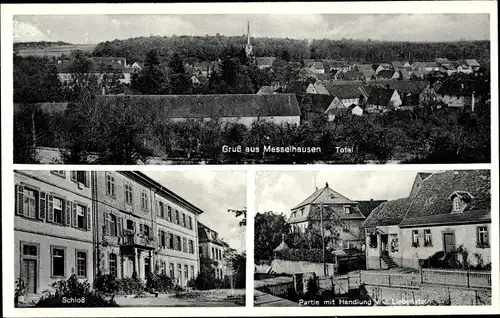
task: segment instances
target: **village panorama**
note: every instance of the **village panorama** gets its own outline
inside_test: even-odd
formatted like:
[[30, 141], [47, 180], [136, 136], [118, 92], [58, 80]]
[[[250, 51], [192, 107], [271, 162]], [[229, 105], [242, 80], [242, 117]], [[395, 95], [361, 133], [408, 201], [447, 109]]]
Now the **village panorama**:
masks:
[[234, 23], [247, 32], [239, 36], [207, 35], [146, 36], [88, 44], [73, 44], [65, 42], [14, 42], [14, 163], [113, 164], [222, 164], [245, 163], [269, 164], [292, 163], [483, 163], [490, 162], [490, 40], [424, 41], [394, 41], [320, 38], [298, 39], [279, 37], [253, 37], [254, 28], [261, 30], [257, 22], [235, 19]]

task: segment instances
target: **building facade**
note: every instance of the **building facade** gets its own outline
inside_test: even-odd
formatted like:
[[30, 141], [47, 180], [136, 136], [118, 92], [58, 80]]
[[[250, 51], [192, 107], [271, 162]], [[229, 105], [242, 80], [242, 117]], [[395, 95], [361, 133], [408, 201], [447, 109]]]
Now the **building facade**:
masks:
[[227, 266], [226, 261], [224, 256], [225, 252], [229, 245], [220, 239], [218, 233], [212, 229], [201, 223], [198, 223], [199, 247], [199, 251], [200, 259], [209, 259], [214, 262], [215, 279], [223, 279], [227, 274]]
[[55, 281], [69, 277], [73, 272], [79, 278], [93, 280], [94, 274], [92, 267], [94, 258], [93, 253], [93, 210], [90, 183], [90, 172], [62, 171], [14, 171], [16, 198], [14, 228], [15, 256], [14, 261], [15, 277], [23, 279], [27, 287], [27, 293], [37, 294], [50, 287]]
[[36, 294], [49, 287], [51, 283], [75, 274], [80, 278], [91, 281], [99, 274], [112, 274], [118, 278], [131, 277], [135, 274], [144, 281], [148, 274], [154, 272], [168, 275], [179, 285], [184, 286], [199, 274], [198, 217], [203, 211], [142, 173], [125, 171], [15, 171], [16, 198], [15, 237], [15, 276], [24, 280], [28, 284], [27, 292]]
[[337, 245], [330, 248], [339, 249], [361, 249], [363, 241], [363, 236], [360, 230], [361, 225], [365, 219], [359, 210], [358, 203], [349, 199], [332, 189], [326, 184], [324, 188], [318, 189], [307, 198], [296, 206], [291, 209], [291, 215], [287, 221], [291, 226], [292, 232], [305, 233], [309, 227], [320, 228], [322, 220], [324, 222], [334, 221], [334, 225], [335, 231], [339, 233]]
[[388, 201], [375, 209], [363, 224], [366, 235], [366, 256], [368, 269], [387, 268], [398, 266], [416, 268], [429, 265], [435, 262], [453, 259], [465, 266], [485, 265], [491, 263], [491, 250], [490, 243], [491, 223], [490, 172], [485, 170], [463, 171], [448, 171], [431, 174], [418, 173], [409, 197]]

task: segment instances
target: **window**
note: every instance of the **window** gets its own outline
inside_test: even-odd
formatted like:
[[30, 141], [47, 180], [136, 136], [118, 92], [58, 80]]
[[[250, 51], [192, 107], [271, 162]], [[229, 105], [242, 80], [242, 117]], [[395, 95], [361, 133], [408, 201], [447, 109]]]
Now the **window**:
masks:
[[63, 248], [57, 248], [53, 247], [52, 250], [52, 276], [55, 277], [64, 277], [65, 275], [65, 249]]
[[76, 273], [78, 277], [87, 277], [87, 253], [82, 251], [76, 251], [76, 263], [77, 273]]
[[194, 254], [194, 245], [193, 240], [189, 240], [189, 252], [190, 254]]
[[110, 253], [109, 256], [109, 270], [110, 274], [116, 277], [118, 276], [117, 273], [118, 273], [117, 266], [117, 255], [113, 253]]
[[169, 263], [169, 266], [170, 278], [175, 278], [174, 265], [174, 263]]
[[125, 203], [130, 204], [134, 203], [133, 202], [133, 192], [132, 185], [129, 183], [125, 183]]
[[160, 238], [160, 243], [162, 247], [166, 247], [166, 235], [164, 234], [167, 234], [163, 231], [161, 231]]
[[182, 215], [182, 226], [186, 228], [187, 227], [186, 220], [186, 216], [183, 212]]
[[391, 236], [390, 249], [391, 253], [399, 252], [399, 243], [397, 234], [391, 234]]
[[28, 245], [24, 244], [23, 247], [23, 255], [26, 256], [37, 256], [37, 246], [32, 245]]
[[178, 274], [177, 278], [180, 280], [182, 277], [182, 265], [180, 264], [177, 265], [178, 269]]
[[191, 271], [191, 275], [190, 278], [193, 279], [195, 278], [194, 266], [192, 266], [190, 267]]
[[180, 224], [180, 215], [178, 210], [175, 210], [175, 222], [176, 224]]
[[110, 173], [106, 173], [106, 195], [113, 196], [114, 198], [115, 194], [115, 180], [114, 176]]
[[212, 247], [211, 251], [212, 249], [212, 259], [216, 259], [215, 253], [215, 249]]
[[370, 239], [369, 246], [372, 248], [377, 248], [378, 242], [377, 243], [378, 238], [377, 240], [377, 235], [373, 234], [371, 236], [370, 234]]
[[430, 229], [425, 229], [424, 232], [424, 245], [425, 247], [432, 246], [432, 242], [431, 231]]
[[419, 247], [419, 239], [418, 230], [413, 230], [412, 233], [412, 246], [415, 247]]
[[51, 170], [51, 173], [60, 177], [61, 177], [65, 178], [66, 174], [66, 171], [63, 171]]
[[162, 271], [162, 275], [166, 275], [167, 270], [166, 266], [166, 262], [164, 261], [162, 261], [161, 264]]
[[150, 236], [150, 229], [148, 225], [144, 224], [143, 227], [143, 233], [141, 233], [145, 236]]
[[304, 208], [303, 208], [299, 211], [301, 212], [301, 216], [305, 215], [304, 214]]
[[24, 189], [23, 198], [24, 204], [23, 202], [23, 207], [24, 215], [31, 218], [35, 218], [36, 212], [36, 202], [37, 192], [31, 189], [25, 188]]
[[76, 174], [76, 181], [79, 183], [83, 183], [81, 184], [87, 185], [87, 175], [86, 171], [77, 171]]
[[461, 199], [457, 196], [455, 196], [453, 200], [453, 212], [460, 212], [461, 210]]
[[194, 229], [193, 228], [192, 218], [190, 215], [188, 218], [188, 225], [190, 230]]
[[168, 210], [167, 220], [171, 222], [172, 220], [172, 209], [169, 205], [167, 210]]
[[190, 278], [189, 277], [188, 265], [184, 265], [184, 277], [186, 281]]
[[160, 208], [160, 216], [161, 218], [165, 218], [165, 206], [163, 202], [159, 202]]
[[186, 238], [182, 238], [182, 251], [185, 253], [189, 252], [188, 251], [187, 240]]
[[481, 226], [477, 228], [477, 247], [482, 248], [484, 248], [489, 247], [488, 234], [488, 230], [486, 226]]
[[175, 249], [179, 251], [181, 251], [181, 238], [180, 236], [176, 236], [176, 244]]
[[350, 214], [351, 212], [351, 207], [347, 206], [343, 208], [345, 209], [344, 210], [345, 214]]
[[86, 207], [85, 207], [81, 205], [77, 205], [77, 227], [81, 229], [86, 229]]
[[109, 214], [109, 235], [113, 236], [117, 236], [117, 219], [116, 215], [112, 214]]
[[174, 236], [171, 232], [169, 235], [169, 243], [168, 247], [171, 249], [174, 249]]
[[347, 232], [349, 231], [349, 227], [347, 222], [343, 223], [342, 226], [343, 232]]
[[127, 220], [126, 224], [127, 228], [127, 230], [134, 231], [135, 229], [135, 225], [133, 220]]
[[53, 207], [54, 219], [54, 223], [63, 225], [64, 223], [63, 203], [63, 200], [59, 198], [55, 197], [53, 199]]
[[141, 194], [141, 209], [144, 210], [148, 210], [148, 200], [146, 191], [143, 191]]

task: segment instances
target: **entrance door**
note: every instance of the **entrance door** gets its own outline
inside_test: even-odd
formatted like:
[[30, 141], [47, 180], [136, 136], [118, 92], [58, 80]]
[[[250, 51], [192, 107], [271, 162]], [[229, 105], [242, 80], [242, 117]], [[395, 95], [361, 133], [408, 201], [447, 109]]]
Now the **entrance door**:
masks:
[[452, 233], [445, 233], [444, 236], [444, 252], [447, 253], [451, 252], [455, 250], [455, 243], [454, 234]]
[[36, 287], [36, 281], [37, 279], [36, 274], [37, 262], [36, 260], [28, 259], [24, 259], [23, 261], [22, 272], [21, 278], [22, 278], [26, 285], [26, 292], [29, 293], [35, 293], [37, 292]]
[[144, 268], [145, 274], [144, 272], [145, 278], [147, 278], [149, 273], [151, 272], [150, 257], [146, 257], [144, 260]]
[[388, 235], [386, 234], [382, 234], [381, 237], [381, 255], [388, 255]]

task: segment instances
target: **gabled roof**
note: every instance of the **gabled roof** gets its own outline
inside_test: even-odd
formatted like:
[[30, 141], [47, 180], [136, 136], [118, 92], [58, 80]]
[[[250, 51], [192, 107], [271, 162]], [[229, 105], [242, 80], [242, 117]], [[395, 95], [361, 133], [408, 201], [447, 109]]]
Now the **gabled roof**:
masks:
[[261, 95], [262, 94], [273, 94], [275, 92], [275, 88], [271, 86], [262, 86], [257, 93], [257, 94]]
[[435, 61], [435, 63], [439, 65], [444, 64], [450, 64], [451, 62], [446, 58], [436, 58]]
[[328, 108], [334, 98], [334, 96], [321, 94], [308, 94], [308, 95], [311, 99], [311, 111], [313, 112], [324, 113]]
[[396, 80], [398, 81], [393, 81], [387, 82], [390, 88], [394, 89], [398, 91], [398, 93], [410, 93], [419, 95], [420, 94], [430, 85], [430, 81], [414, 81]]
[[444, 94], [448, 95], [452, 95], [469, 96], [475, 91], [480, 91], [480, 88], [478, 87], [479, 83], [472, 81], [464, 81], [448, 80], [443, 82], [441, 86], [437, 89], [436, 88], [436, 93], [444, 95]]
[[339, 68], [345, 67], [349, 64], [345, 61], [340, 61], [329, 59], [322, 59], [321, 61], [326, 69]]
[[390, 102], [390, 100], [396, 90], [389, 88], [373, 87], [370, 92], [370, 94], [367, 100], [367, 104], [375, 105], [388, 106]]
[[480, 67], [480, 65], [476, 59], [466, 59], [465, 58], [464, 63], [467, 65], [471, 67]]
[[376, 75], [376, 73], [371, 64], [359, 64], [355, 66], [363, 75], [366, 79], [369, 79]]
[[324, 69], [324, 66], [322, 62], [315, 62], [309, 67], [313, 68], [318, 69]]
[[[489, 170], [461, 170], [457, 171], [447, 171], [433, 174], [424, 180], [421, 184], [410, 205], [403, 221], [400, 226], [405, 227], [424, 225], [434, 225], [460, 223], [487, 222], [491, 222], [491, 179]], [[470, 201], [461, 213], [452, 213], [452, 203], [450, 199], [450, 195], [457, 191], [464, 192], [468, 192], [472, 197]]]
[[328, 204], [353, 204], [357, 202], [351, 200], [330, 188], [328, 187], [324, 187], [315, 191], [308, 197], [300, 203], [291, 209], [293, 210], [297, 209], [309, 204], [321, 204], [319, 203]]
[[219, 238], [218, 232], [210, 228], [202, 223], [198, 221], [198, 239], [200, 243], [207, 242], [211, 242], [211, 243], [225, 247], [229, 246], [228, 244]]
[[305, 67], [311, 67], [311, 65], [316, 61], [313, 59], [303, 59], [304, 68]]
[[385, 202], [387, 202], [387, 200], [367, 200], [365, 201], [356, 201], [358, 202], [358, 206], [360, 210], [361, 213], [366, 217], [368, 217], [374, 209], [380, 205]]
[[[356, 80], [365, 78], [369, 78], [371, 77], [370, 73], [364, 71], [360, 71], [352, 70], [350, 71], [338, 73], [336, 74], [337, 78], [345, 80]], [[375, 74], [374, 71], [373, 74]]]
[[94, 98], [101, 104], [123, 102], [132, 104], [136, 107], [140, 107], [146, 111], [153, 108], [158, 116], [164, 116], [167, 118], [191, 118], [195, 119], [229, 117], [283, 116], [300, 116], [300, 109], [295, 94], [276, 94], [268, 95], [246, 94], [231, 94], [217, 95], [129, 95], [125, 96], [115, 95], [98, 95]]
[[363, 95], [362, 91], [360, 89], [360, 85], [358, 84], [351, 85], [347, 84], [343, 85], [337, 85], [331, 84], [329, 83], [324, 85], [330, 95], [338, 97], [340, 99], [350, 99], [359, 98], [361, 94], [362, 95]]
[[285, 92], [286, 93], [293, 93], [298, 95], [305, 94], [306, 92], [307, 87], [309, 86], [309, 83], [304, 81], [293, 81], [286, 87]]
[[418, 172], [417, 175], [423, 180], [424, 180], [428, 177], [432, 175], [434, 173]]
[[390, 70], [380, 70], [382, 71], [378, 72], [376, 76], [379, 78], [383, 78], [390, 79], [392, 78], [395, 72], [396, 71]]
[[362, 225], [363, 228], [372, 228], [378, 226], [383, 226], [398, 225], [403, 219], [408, 208], [410, 202], [410, 198], [407, 197], [388, 201], [382, 203], [371, 212]]
[[290, 249], [289, 248], [288, 246], [283, 240], [278, 247], [277, 247], [272, 251], [277, 252], [278, 252], [286, 250]]

